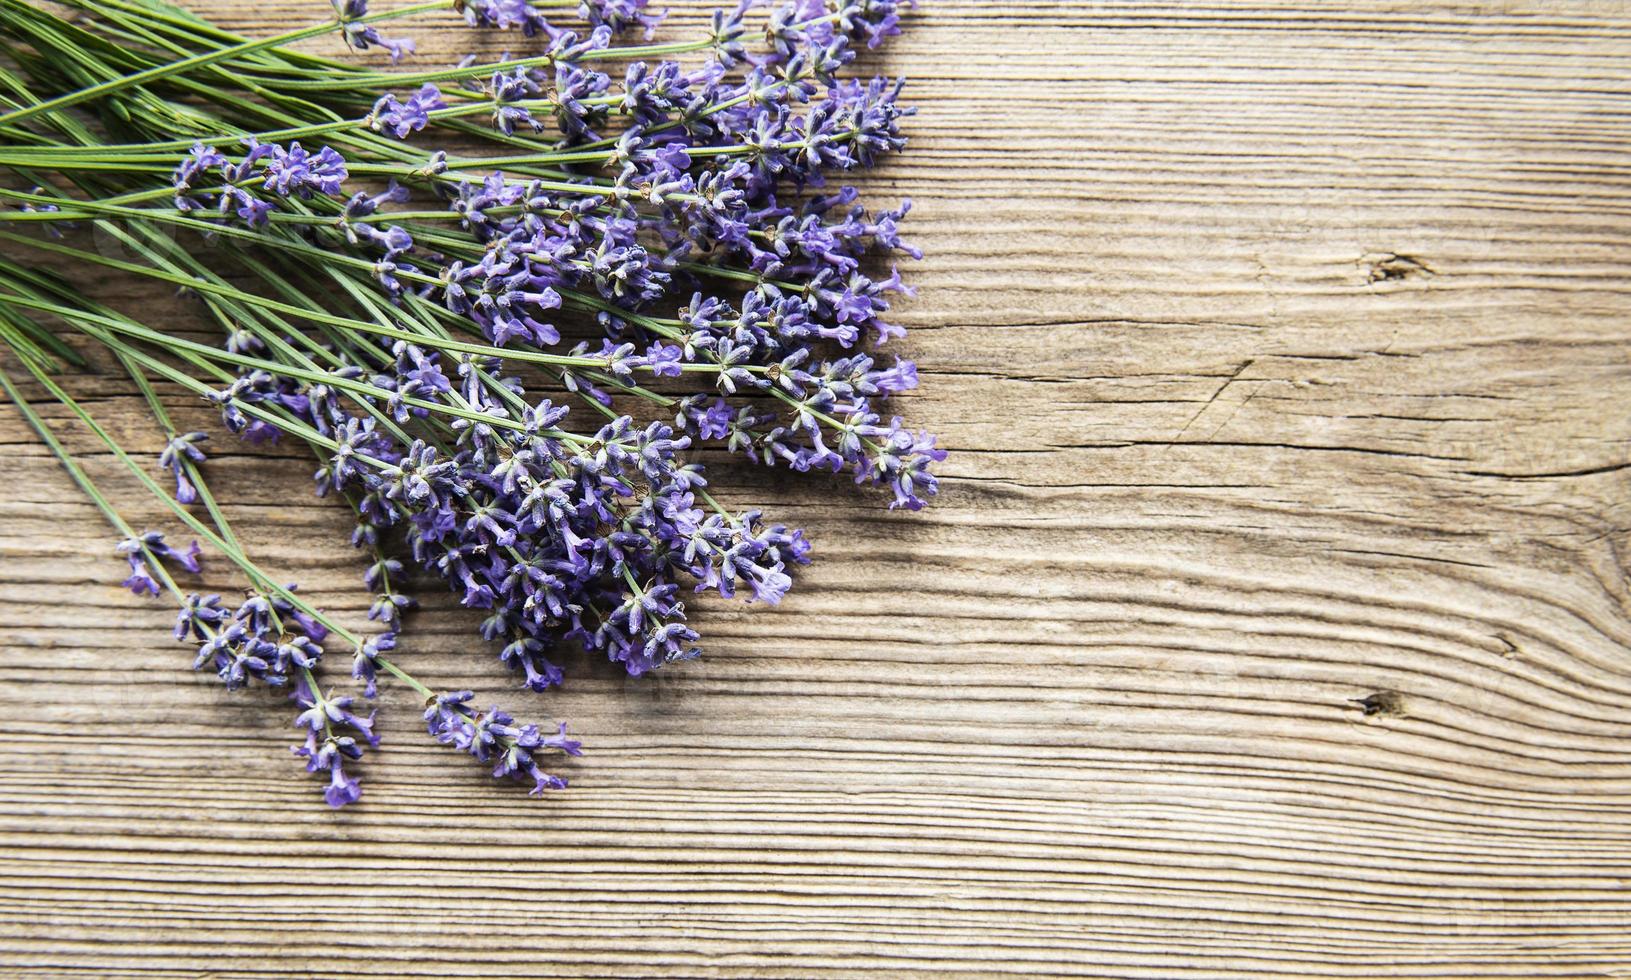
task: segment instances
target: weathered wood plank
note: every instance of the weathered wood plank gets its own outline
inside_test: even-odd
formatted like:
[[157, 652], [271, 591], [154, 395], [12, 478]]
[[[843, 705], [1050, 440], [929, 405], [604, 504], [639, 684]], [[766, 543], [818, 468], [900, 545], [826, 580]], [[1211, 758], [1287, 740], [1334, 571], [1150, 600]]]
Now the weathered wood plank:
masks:
[[[572, 721], [589, 746], [567, 793], [528, 801], [418, 736], [412, 696], [389, 689], [362, 804], [333, 815], [290, 764], [287, 710], [190, 676], [163, 609], [119, 592], [107, 531], [9, 412], [0, 412], [11, 490], [0, 502], [0, 723], [13, 750], [0, 759], [0, 970], [11, 976], [359, 976], [952, 974], [1605, 976], [1631, 971], [1631, 597], [1627, 588], [1631, 274], [1631, 20], [1620, 3], [1004, 4], [943, 0], [925, 5], [876, 65], [912, 77], [914, 146], [866, 181], [869, 193], [913, 197], [919, 297], [901, 310], [926, 382], [900, 409], [953, 448], [943, 499], [919, 515], [890, 514], [844, 485], [719, 465], [728, 496], [809, 528], [820, 557], [778, 611], [703, 601], [704, 661], [645, 681], [572, 657], [564, 692], [523, 700], [450, 598], [427, 592], [404, 654], [425, 676]], [[327, 607], [355, 621], [367, 607], [340, 513], [307, 497], [306, 463], [222, 446], [211, 466], [254, 548]], [[310, 3], [211, 0], [212, 17], [257, 35], [316, 14]], [[157, 450], [133, 393], [103, 377], [73, 379], [133, 443]], [[451, 59], [470, 35], [419, 29], [427, 61]], [[82, 433], [64, 432], [99, 477], [116, 475]], [[665, 30], [695, 26], [705, 7], [685, 3]]]

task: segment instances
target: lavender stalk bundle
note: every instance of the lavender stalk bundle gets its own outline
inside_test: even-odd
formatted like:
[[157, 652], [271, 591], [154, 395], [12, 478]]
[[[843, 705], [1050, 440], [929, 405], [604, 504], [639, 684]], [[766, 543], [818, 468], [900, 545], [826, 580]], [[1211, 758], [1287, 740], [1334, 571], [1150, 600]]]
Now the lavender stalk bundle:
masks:
[[[918, 384], [914, 365], [876, 350], [905, 331], [887, 321], [891, 296], [908, 290], [883, 254], [921, 255], [899, 237], [910, 204], [868, 209], [839, 178], [903, 147], [899, 82], [846, 75], [858, 53], [899, 33], [901, 8], [889, 0], [795, 0], [764, 11], [752, 0], [715, 14], [703, 38], [652, 44], [659, 18], [640, 0], [440, 0], [373, 14], [362, 0], [338, 0], [326, 23], [252, 41], [154, 0], [76, 0], [72, 19], [0, 0], [0, 166], [17, 178], [0, 190], [0, 239], [30, 262], [0, 261], [0, 339], [18, 366], [90, 428], [185, 528], [249, 579], [249, 596], [236, 606], [179, 585], [206, 552], [133, 529], [51, 434], [4, 371], [0, 385], [118, 531], [132, 591], [175, 599], [176, 633], [228, 687], [283, 686], [295, 702], [307, 769], [327, 773], [330, 805], [356, 801], [361, 787], [345, 767], [378, 742], [363, 705], [386, 674], [423, 695], [429, 735], [540, 791], [566, 785], [539, 766], [542, 755], [579, 752], [563, 726], [524, 725], [499, 708], [478, 712], [468, 691], [434, 692], [396, 662], [410, 566], [442, 580], [482, 618], [479, 633], [526, 688], [542, 693], [563, 681], [552, 651], [576, 643], [640, 675], [700, 652], [682, 596], [703, 591], [776, 604], [811, 551], [801, 530], [720, 505], [694, 452], [715, 446], [763, 465], [839, 473], [882, 488], [890, 507], [920, 508], [935, 491], [935, 439], [884, 413], [883, 401]], [[298, 441], [317, 458], [316, 491], [351, 508], [379, 632], [364, 637], [340, 627], [246, 554], [205, 479], [218, 434], [176, 431], [153, 383], [176, 387], [216, 406], [225, 430], [248, 442]], [[470, 28], [519, 31], [536, 52], [447, 68], [384, 71], [304, 53], [293, 42], [331, 32], [355, 50], [384, 49], [394, 64], [416, 53], [386, 22], [440, 11], [458, 14]], [[50, 377], [78, 356], [62, 329], [108, 351], [142, 391], [164, 438], [161, 484]], [[198, 343], [86, 298], [72, 280], [91, 266], [176, 287], [194, 297], [221, 332], [219, 343]], [[323, 689], [318, 677], [326, 656], [348, 656], [352, 694]], [[120, 248], [89, 249], [78, 239], [89, 229]]]

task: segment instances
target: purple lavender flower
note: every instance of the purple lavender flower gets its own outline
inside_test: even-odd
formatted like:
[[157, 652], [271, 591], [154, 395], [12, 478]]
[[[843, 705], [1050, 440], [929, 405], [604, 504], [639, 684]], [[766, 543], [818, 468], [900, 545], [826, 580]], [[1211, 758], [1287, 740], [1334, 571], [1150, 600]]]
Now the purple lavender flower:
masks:
[[315, 154], [307, 152], [298, 141], [289, 144], [287, 148], [275, 145], [271, 147], [272, 158], [265, 163], [263, 173], [267, 189], [283, 197], [297, 195], [302, 198], [310, 198], [314, 192], [329, 195], [339, 195], [342, 183], [348, 175], [344, 159], [330, 147], [324, 146]]
[[841, 12], [840, 24], [851, 37], [863, 39], [870, 49], [877, 49], [888, 37], [900, 35], [899, 9], [913, 7], [913, 2], [899, 3], [890, 0], [862, 0], [847, 5]]
[[191, 573], [197, 573], [200, 569], [199, 557], [202, 552], [197, 542], [192, 542], [186, 551], [179, 551], [164, 543], [162, 532], [148, 531], [135, 537], [124, 539], [117, 544], [115, 551], [127, 558], [131, 571], [130, 576], [122, 584], [139, 595], [145, 592], [157, 596], [161, 591], [148, 564], [149, 556], [162, 562], [170, 562]]
[[536, 132], [543, 132], [546, 123], [534, 117], [526, 107], [514, 104], [523, 100], [536, 98], [542, 94], [542, 88], [532, 69], [518, 68], [511, 71], [495, 71], [486, 84], [480, 90], [493, 101], [493, 120], [494, 127], [506, 135], [512, 135], [519, 128], [526, 128]]
[[184, 640], [190, 637], [199, 640], [207, 640], [217, 632], [217, 628], [227, 619], [228, 614], [221, 606], [221, 596], [215, 594], [203, 595], [193, 593], [186, 596], [179, 611], [174, 633], [177, 640]]
[[917, 511], [926, 503], [923, 498], [937, 493], [938, 483], [927, 467], [946, 458], [946, 451], [935, 448], [935, 438], [927, 433], [919, 432], [914, 434], [904, 428], [900, 417], [895, 417], [887, 428], [866, 424], [855, 426], [859, 434], [882, 440], [858, 472], [858, 479], [870, 479], [886, 484], [896, 494], [890, 509], [902, 506]]
[[555, 733], [544, 734], [536, 725], [516, 725], [511, 715], [496, 708], [477, 715], [467, 705], [474, 696], [470, 690], [437, 694], [424, 713], [428, 732], [440, 742], [471, 754], [480, 761], [493, 763], [493, 778], [531, 779], [534, 784], [530, 795], [539, 795], [547, 789], [565, 789], [566, 780], [539, 769], [535, 756], [539, 751], [552, 750], [574, 756], [581, 755], [579, 742], [566, 737], [566, 726], [561, 724]]
[[364, 682], [364, 696], [370, 698], [376, 697], [377, 691], [376, 678], [380, 656], [396, 647], [396, 636], [394, 632], [385, 632], [366, 639], [354, 653], [352, 677]]
[[375, 45], [386, 50], [393, 64], [397, 64], [407, 55], [414, 53], [416, 44], [410, 39], [386, 39], [371, 25], [356, 22], [367, 15], [367, 0], [331, 0], [339, 19], [342, 37], [348, 45], [359, 51], [364, 51]]
[[[403, 564], [396, 559], [380, 558], [365, 572], [364, 581], [368, 588], [377, 593], [368, 613], [368, 619], [381, 622], [389, 631], [400, 629], [402, 612], [415, 607], [415, 600], [410, 596], [397, 592], [390, 587], [390, 575], [400, 576], [403, 570]], [[391, 642], [379, 649], [389, 649], [394, 643], [394, 637]], [[391, 632], [379, 638], [392, 637]]]
[[361, 759], [363, 751], [357, 741], [359, 737], [370, 746], [378, 746], [379, 739], [373, 732], [374, 714], [365, 718], [350, 711], [354, 699], [344, 696], [323, 696], [306, 681], [304, 673], [298, 675], [290, 696], [302, 710], [294, 725], [306, 731], [305, 743], [291, 747], [293, 754], [306, 760], [307, 772], [328, 771], [331, 781], [325, 792], [325, 798], [331, 807], [339, 808], [357, 801], [361, 797], [358, 781], [344, 772], [344, 761]]
[[369, 115], [369, 126], [377, 131], [390, 132], [399, 139], [406, 138], [409, 133], [421, 130], [429, 123], [429, 112], [445, 108], [447, 105], [438, 87], [431, 83], [425, 83], [418, 92], [408, 96], [406, 101], [399, 101], [394, 94], [386, 94], [376, 101]]
[[247, 686], [251, 678], [275, 685], [284, 683], [286, 677], [277, 670], [271, 657], [275, 654], [275, 646], [256, 636], [249, 635], [245, 627], [237, 622], [209, 638], [200, 646], [194, 669], [200, 669], [207, 664], [212, 664], [227, 690], [237, 690]]
[[193, 669], [211, 665], [228, 690], [243, 688], [253, 678], [274, 685], [285, 683], [288, 665], [287, 658], [280, 655], [272, 603], [262, 595], [252, 594], [229, 616], [220, 605], [218, 596], [199, 597], [192, 595], [187, 598], [178, 616], [176, 631], [177, 640], [191, 638], [201, 641]]
[[230, 161], [213, 146], [197, 143], [177, 167], [172, 177], [172, 182], [179, 195], [183, 195], [202, 177], [212, 170], [226, 167]]
[[593, 27], [607, 26], [615, 33], [621, 33], [635, 26], [641, 27], [645, 39], [649, 40], [654, 34], [657, 27], [666, 15], [666, 11], [656, 14], [647, 12], [648, 0], [581, 0], [578, 13]]
[[[272, 208], [270, 204], [259, 199], [237, 184], [249, 179], [257, 162], [273, 149], [251, 138], [246, 139], [247, 152], [243, 160], [235, 164], [213, 147], [196, 144], [174, 171], [171, 181], [176, 190], [175, 205], [181, 211], [199, 211], [213, 207], [221, 215], [235, 215], [254, 228], [264, 225]], [[215, 171], [219, 187], [201, 188], [197, 187], [211, 171]]]
[[466, 22], [473, 27], [492, 27], [503, 30], [520, 27], [523, 34], [530, 37], [542, 31], [553, 35], [556, 30], [528, 0], [465, 0], [461, 7]]
[[650, 346], [644, 359], [644, 366], [648, 367], [655, 377], [679, 377], [682, 372], [683, 348], [658, 342]]
[[[570, 32], [563, 32], [551, 50], [556, 55], [554, 83], [557, 125], [570, 142], [591, 141], [599, 138], [594, 129], [606, 116], [606, 107], [602, 104], [583, 101], [601, 96], [610, 89], [610, 78], [604, 73], [575, 64], [570, 58], [573, 53], [572, 44], [577, 38]], [[600, 28], [591, 39], [590, 47], [605, 29]]]
[[130, 569], [130, 575], [120, 583], [137, 595], [148, 594], [155, 596], [160, 595], [161, 587], [153, 575], [144, 558], [136, 554], [129, 554], [128, 558]]
[[744, 16], [755, 4], [752, 0], [741, 0], [733, 10], [717, 9], [712, 13], [709, 36], [712, 41], [717, 62], [724, 68], [741, 62], [746, 57], [746, 50], [740, 40], [746, 31]]
[[173, 436], [159, 456], [160, 468], [172, 471], [176, 480], [176, 499], [182, 504], [191, 504], [197, 500], [197, 492], [187, 473], [187, 466], [184, 460], [200, 463], [206, 461], [206, 456], [197, 444], [208, 439], [207, 433], [197, 431]]

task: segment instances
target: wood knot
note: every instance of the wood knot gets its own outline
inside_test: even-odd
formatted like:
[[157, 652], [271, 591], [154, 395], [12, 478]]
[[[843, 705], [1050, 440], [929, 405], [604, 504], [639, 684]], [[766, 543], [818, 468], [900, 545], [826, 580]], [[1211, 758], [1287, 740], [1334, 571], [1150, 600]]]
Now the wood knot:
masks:
[[1367, 270], [1367, 283], [1398, 281], [1413, 278], [1430, 278], [1437, 274], [1421, 260], [1411, 255], [1388, 252], [1364, 256], [1361, 261]]
[[1404, 699], [1399, 693], [1391, 691], [1379, 691], [1360, 699], [1352, 699], [1352, 703], [1360, 705], [1365, 716], [1374, 716], [1401, 717], [1405, 716]]

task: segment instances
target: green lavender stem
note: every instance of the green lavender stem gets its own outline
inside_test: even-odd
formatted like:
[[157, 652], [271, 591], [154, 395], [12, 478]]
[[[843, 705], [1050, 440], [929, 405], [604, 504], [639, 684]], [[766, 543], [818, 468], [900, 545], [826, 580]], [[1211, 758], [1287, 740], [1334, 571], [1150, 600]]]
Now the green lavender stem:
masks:
[[[86, 87], [44, 102], [0, 115], [0, 127], [14, 125], [44, 112], [60, 109], [105, 96], [129, 87], [159, 80], [257, 51], [281, 46], [328, 32], [346, 23], [338, 18], [326, 22], [196, 55]], [[358, 18], [351, 23], [373, 23], [451, 7], [454, 0], [432, 0], [424, 3]], [[5, 0], [9, 4], [17, 0]]]

